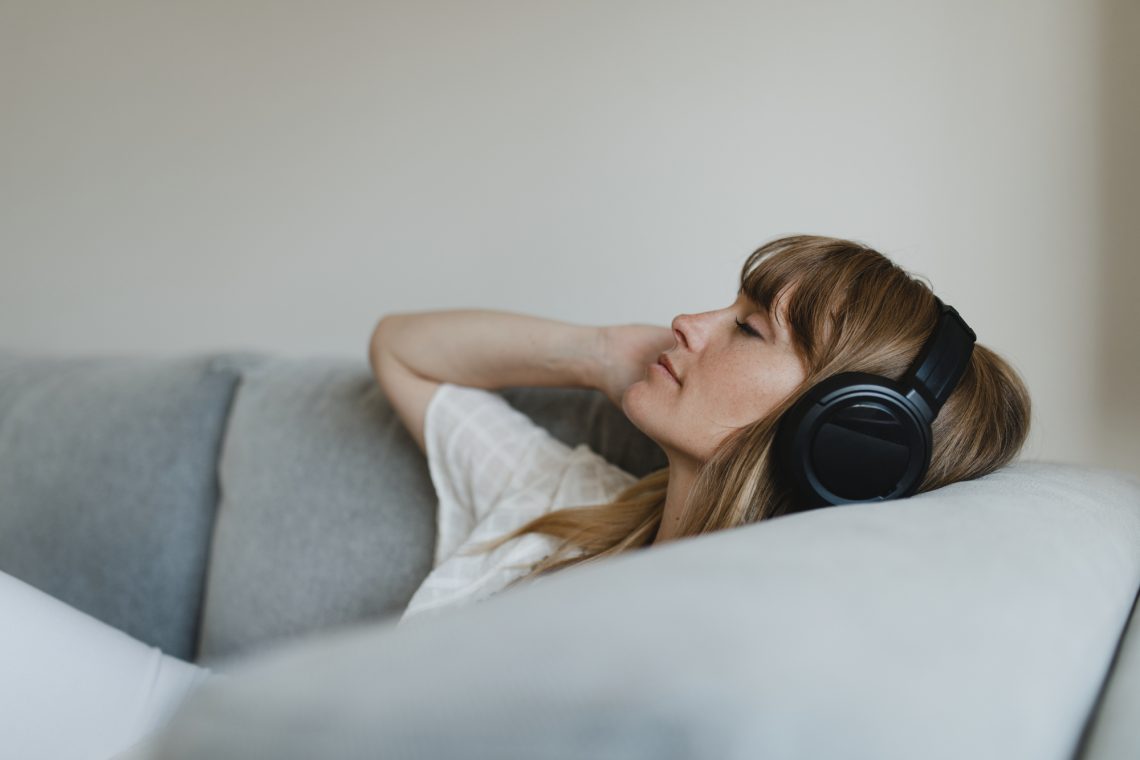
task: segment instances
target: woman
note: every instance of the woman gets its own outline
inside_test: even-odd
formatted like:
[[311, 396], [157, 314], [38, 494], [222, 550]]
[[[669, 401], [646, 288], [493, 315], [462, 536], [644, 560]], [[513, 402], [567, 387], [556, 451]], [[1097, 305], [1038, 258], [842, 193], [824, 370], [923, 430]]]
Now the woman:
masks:
[[[370, 338], [369, 360], [385, 395], [425, 454], [440, 503], [435, 565], [410, 602], [403, 618], [485, 598], [509, 585], [566, 567], [674, 540], [755, 522], [795, 510], [794, 497], [772, 457], [780, 417], [816, 382], [841, 372], [864, 371], [898, 379], [911, 365], [939, 320], [939, 305], [930, 289], [869, 247], [848, 240], [802, 235], [772, 240], [746, 259], [735, 301], [718, 310], [676, 316], [671, 328], [635, 324], [593, 328], [509, 313], [471, 310], [398, 315], [383, 318]], [[96, 684], [67, 705], [78, 716], [109, 703], [133, 721], [86, 722], [87, 734], [69, 732], [70, 744], [53, 745], [51, 757], [92, 756], [94, 747], [124, 747], [154, 732], [211, 671], [170, 657], [24, 585], [3, 600], [17, 626], [0, 627], [0, 643], [8, 651], [27, 651], [50, 629], [52, 650], [68, 680]], [[933, 451], [919, 492], [989, 473], [1013, 459], [1026, 438], [1030, 417], [1029, 395], [1015, 371], [992, 350], [975, 343], [966, 368], [932, 424]], [[614, 467], [584, 445], [570, 448], [506, 403], [495, 388], [545, 385], [588, 387], [602, 391], [667, 456], [668, 466], [639, 479]], [[36, 723], [33, 713], [54, 704], [51, 720], [67, 726], [57, 686], [30, 677], [1, 707], [13, 726]], [[35, 731], [26, 731], [5, 743], [16, 757], [44, 756], [44, 743]], [[112, 647], [118, 657], [113, 674], [102, 671], [88, 679], [71, 677], [105, 661]], [[24, 709], [29, 720], [12, 721]]]
[[[647, 325], [581, 327], [523, 315], [471, 310], [397, 315], [381, 320], [371, 343], [372, 365], [383, 390], [426, 455], [439, 501], [439, 537], [434, 568], [411, 599], [400, 623], [413, 616], [482, 599], [510, 585], [560, 569], [685, 537], [736, 527], [797, 510], [797, 495], [773, 452], [781, 417], [817, 382], [843, 372], [868, 372], [898, 380], [912, 365], [940, 320], [941, 304], [929, 288], [865, 244], [829, 237], [798, 235], [775, 240], [755, 250], [743, 265], [736, 300], [719, 310], [676, 316], [671, 329]], [[932, 453], [917, 493], [984, 475], [1011, 461], [1024, 443], [1030, 423], [1030, 398], [1014, 368], [986, 346], [974, 342], [963, 370], [931, 425]], [[571, 450], [486, 389], [542, 385], [598, 388], [665, 452], [669, 466], [639, 479], [620, 471], [583, 446]]]

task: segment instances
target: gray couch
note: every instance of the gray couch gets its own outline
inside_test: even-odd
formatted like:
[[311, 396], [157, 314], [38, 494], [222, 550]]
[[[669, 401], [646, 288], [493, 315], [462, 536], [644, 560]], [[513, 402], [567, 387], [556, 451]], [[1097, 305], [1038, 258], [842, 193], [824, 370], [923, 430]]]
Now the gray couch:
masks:
[[[468, 607], [396, 627], [397, 617], [431, 566], [435, 500], [425, 461], [370, 375], [363, 349], [361, 358], [286, 359], [250, 352], [173, 357], [77, 356], [64, 358], [0, 351], [0, 568], [178, 658], [204, 663], [223, 675], [192, 695], [163, 732], [135, 752], [151, 760], [246, 758], [1081, 758], [1140, 758], [1140, 627], [1135, 606], [1140, 580], [1140, 479], [1122, 473], [1047, 462], [1018, 462], [983, 478], [895, 502], [824, 509], [685, 540], [558, 573]], [[598, 392], [565, 388], [510, 388], [502, 396], [571, 446], [582, 441], [625, 470], [642, 475], [665, 464], [661, 452]]]

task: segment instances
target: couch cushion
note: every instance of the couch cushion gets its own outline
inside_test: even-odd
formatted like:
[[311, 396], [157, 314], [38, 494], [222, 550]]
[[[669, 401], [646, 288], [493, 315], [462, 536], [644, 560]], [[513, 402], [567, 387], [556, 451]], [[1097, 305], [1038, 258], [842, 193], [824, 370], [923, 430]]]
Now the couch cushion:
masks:
[[1140, 482], [1133, 475], [1029, 461], [905, 500], [835, 507], [789, 515], [564, 570], [472, 605], [397, 627], [393, 621], [356, 625], [272, 649], [237, 663], [190, 698], [157, 742], [156, 759], [173, 760], [206, 757], [280, 758], [394, 758], [804, 758], [1071, 758], [1140, 582]]
[[218, 469], [222, 492], [210, 566], [198, 661], [212, 666], [262, 644], [339, 624], [398, 614], [429, 570], [434, 542], [434, 498], [425, 462], [362, 360], [271, 357], [242, 375]]
[[[226, 661], [269, 643], [344, 624], [399, 615], [430, 570], [435, 545], [437, 501], [424, 458], [373, 377], [365, 359], [271, 358], [245, 372], [235, 399], [220, 464], [222, 495], [209, 574], [199, 661], [220, 669]], [[665, 465], [664, 454], [601, 393], [585, 388], [505, 388], [500, 394], [570, 445], [585, 441], [613, 462], [643, 471]]]
[[210, 533], [217, 500], [215, 463], [237, 374], [226, 356], [152, 357], [54, 357], [0, 351], [0, 569], [164, 652], [185, 659], [193, 658]]

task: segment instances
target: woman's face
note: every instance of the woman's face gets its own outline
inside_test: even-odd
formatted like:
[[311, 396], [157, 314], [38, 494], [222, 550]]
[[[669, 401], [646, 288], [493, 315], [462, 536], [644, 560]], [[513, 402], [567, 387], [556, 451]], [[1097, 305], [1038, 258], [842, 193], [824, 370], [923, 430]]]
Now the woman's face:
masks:
[[[680, 381], [674, 379], [658, 364], [648, 366], [646, 379], [631, 386], [623, 397], [623, 411], [644, 433], [662, 446], [671, 457], [675, 453], [701, 463], [707, 461], [724, 437], [736, 429], [756, 421], [785, 399], [806, 377], [805, 367], [793, 350], [785, 317], [787, 289], [773, 304], [773, 315], [767, 314], [741, 292], [734, 303], [721, 309], [695, 314], [680, 314], [671, 321], [676, 344], [665, 352]], [[759, 335], [747, 334], [737, 325], [738, 321]]]

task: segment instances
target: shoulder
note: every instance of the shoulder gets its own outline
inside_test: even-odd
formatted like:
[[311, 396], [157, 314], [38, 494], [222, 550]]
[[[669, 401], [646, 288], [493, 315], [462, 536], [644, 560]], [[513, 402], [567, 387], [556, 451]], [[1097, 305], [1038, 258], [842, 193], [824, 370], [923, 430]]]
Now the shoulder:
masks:
[[482, 521], [498, 530], [508, 530], [535, 516], [561, 507], [605, 503], [637, 479], [609, 462], [584, 443], [570, 447], [493, 391], [443, 383], [427, 409], [425, 433], [429, 473], [439, 500], [440, 557], [447, 557]]

